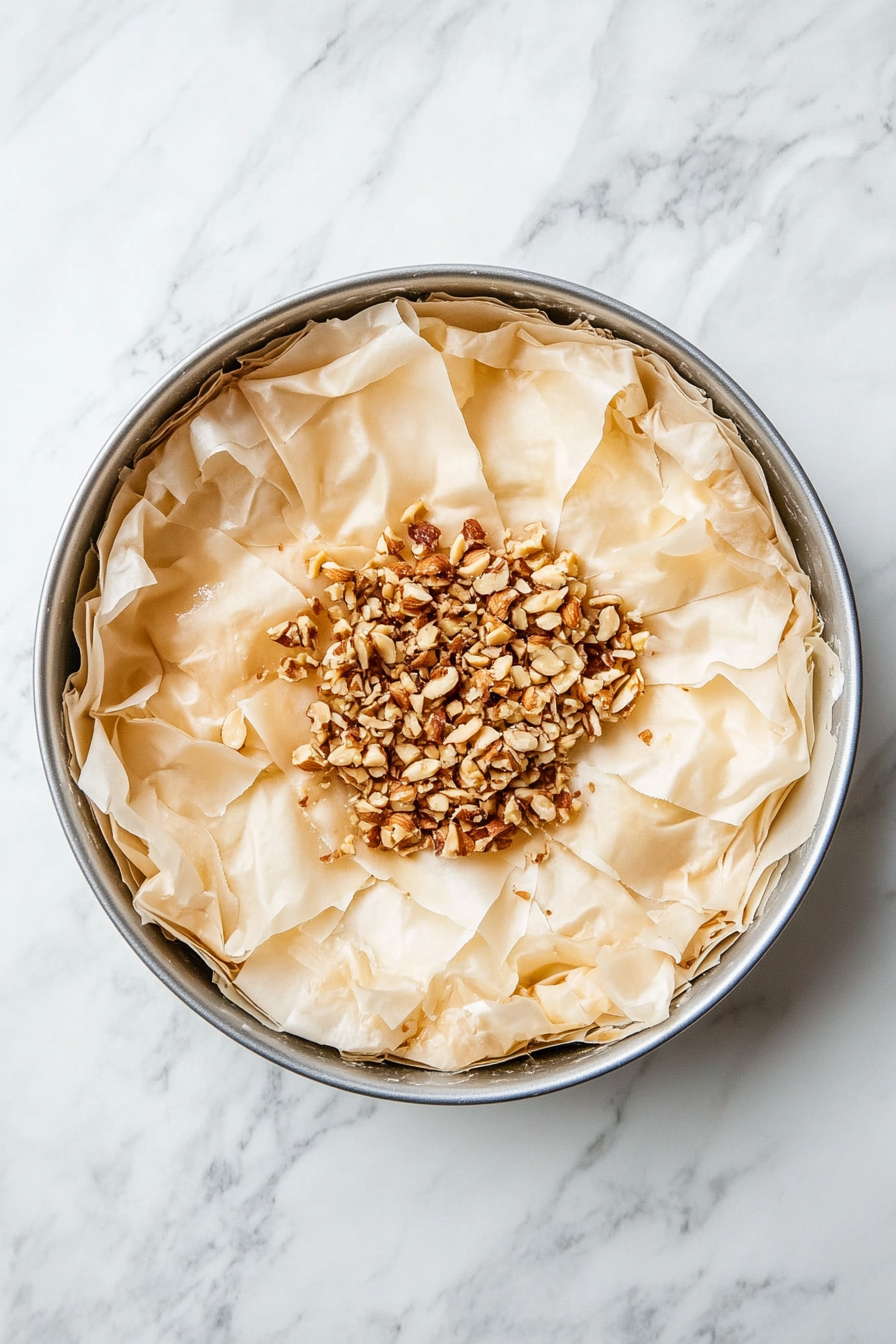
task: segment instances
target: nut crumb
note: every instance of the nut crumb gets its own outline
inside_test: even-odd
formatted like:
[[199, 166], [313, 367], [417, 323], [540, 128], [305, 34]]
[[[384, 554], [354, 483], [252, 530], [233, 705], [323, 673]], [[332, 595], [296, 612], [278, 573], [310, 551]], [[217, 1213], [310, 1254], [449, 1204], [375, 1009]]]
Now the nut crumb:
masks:
[[307, 574], [310, 579], [316, 579], [320, 575], [322, 567], [328, 558], [325, 552], [320, 551], [309, 558], [306, 563]]
[[244, 746], [247, 735], [247, 725], [243, 714], [240, 708], [236, 706], [224, 719], [221, 730], [221, 738], [224, 745], [234, 750], [239, 750]]
[[421, 518], [425, 516], [428, 511], [427, 505], [421, 497], [414, 502], [402, 514], [400, 520], [401, 524], [407, 524], [416, 522]]

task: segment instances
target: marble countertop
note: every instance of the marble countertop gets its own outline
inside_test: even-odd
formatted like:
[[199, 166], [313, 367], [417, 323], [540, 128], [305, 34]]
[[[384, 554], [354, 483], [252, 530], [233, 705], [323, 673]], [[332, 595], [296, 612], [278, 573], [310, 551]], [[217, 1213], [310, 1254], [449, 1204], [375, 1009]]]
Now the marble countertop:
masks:
[[[896, 1233], [896, 826], [894, 435], [896, 272], [896, 14], [887, 0], [700, 3], [696, 0], [255, 0], [185, 0], [41, 0], [0, 14], [3, 350], [0, 650], [4, 883], [0, 945], [0, 1337], [8, 1344], [419, 1342], [677, 1344], [889, 1344], [896, 1330], [891, 1277]], [[383, 266], [449, 261], [505, 264], [564, 276], [626, 300], [683, 333], [729, 371], [775, 421], [816, 484], [844, 547], [862, 614], [868, 681], [860, 760], [846, 812], [822, 871], [798, 915], [763, 962], [711, 1016], [644, 1062], [560, 1095], [512, 1105], [448, 1110], [371, 1102], [288, 1075], [227, 1040], [187, 1010], [139, 963], [92, 898], [57, 824], [37, 756], [28, 692], [33, 616], [52, 540], [79, 479], [122, 414], [167, 368], [227, 323], [304, 286]]]

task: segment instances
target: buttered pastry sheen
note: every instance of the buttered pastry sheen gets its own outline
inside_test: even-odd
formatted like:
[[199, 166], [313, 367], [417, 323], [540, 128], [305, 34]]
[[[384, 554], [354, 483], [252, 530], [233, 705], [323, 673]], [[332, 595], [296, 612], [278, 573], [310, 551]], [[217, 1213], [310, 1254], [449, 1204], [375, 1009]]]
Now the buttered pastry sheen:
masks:
[[841, 683], [808, 587], [756, 462], [729, 423], [659, 355], [578, 323], [567, 327], [490, 299], [382, 302], [348, 319], [315, 323], [240, 362], [160, 430], [122, 480], [83, 578], [74, 628], [83, 658], [63, 700], [74, 776], [91, 803], [141, 916], [196, 949], [226, 996], [269, 1025], [350, 1054], [452, 1071], [560, 1041], [608, 1042], [667, 1018], [672, 1000], [744, 930], [818, 815], [833, 756], [829, 711]]

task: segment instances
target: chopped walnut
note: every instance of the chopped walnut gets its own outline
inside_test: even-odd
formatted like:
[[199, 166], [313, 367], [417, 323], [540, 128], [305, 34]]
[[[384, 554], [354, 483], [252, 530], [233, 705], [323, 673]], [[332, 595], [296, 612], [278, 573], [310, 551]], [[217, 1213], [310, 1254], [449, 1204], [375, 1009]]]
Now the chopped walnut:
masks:
[[366, 845], [406, 854], [429, 848], [439, 854], [460, 856], [507, 848], [518, 833], [568, 821], [581, 804], [570, 792], [571, 754], [579, 740], [599, 737], [604, 723], [628, 717], [645, 688], [636, 660], [649, 638], [636, 614], [625, 612], [620, 597], [593, 592], [578, 576], [578, 560], [572, 552], [550, 553], [543, 524], [529, 524], [521, 539], [505, 534], [503, 550], [492, 549], [478, 520], [469, 519], [448, 550], [439, 549], [440, 529], [419, 519], [425, 507], [419, 500], [404, 513], [413, 559], [404, 558], [405, 543], [388, 527], [367, 564], [355, 572], [315, 556], [321, 574], [331, 578], [331, 642], [318, 654], [317, 625], [307, 616], [271, 628], [269, 637], [292, 651], [279, 667], [279, 676], [292, 681], [316, 672], [320, 697], [308, 708], [313, 740], [293, 753], [294, 765], [308, 771], [334, 771], [351, 787], [353, 818]]

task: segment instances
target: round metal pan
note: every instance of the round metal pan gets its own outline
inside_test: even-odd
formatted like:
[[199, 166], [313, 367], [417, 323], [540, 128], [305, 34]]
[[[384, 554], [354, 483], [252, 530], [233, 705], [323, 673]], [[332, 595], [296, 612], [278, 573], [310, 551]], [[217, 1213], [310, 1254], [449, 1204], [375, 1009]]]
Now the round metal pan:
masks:
[[[136, 405], [99, 453], [67, 514], [51, 559], [40, 604], [34, 662], [34, 693], [40, 750], [55, 806], [76, 858], [101, 905], [138, 955], [175, 994], [214, 1026], [267, 1059], [320, 1082], [386, 1099], [445, 1104], [486, 1103], [534, 1096], [594, 1078], [642, 1056], [685, 1029], [721, 1000], [746, 974], [775, 940], [806, 892], [828, 847], [845, 799], [856, 748], [861, 702], [861, 653], [856, 611], [847, 571], [832, 527], [806, 474], [771, 423], [745, 393], [704, 354], [661, 324], [620, 302], [580, 286], [536, 274], [493, 267], [443, 266], [383, 271], [331, 283], [286, 299], [236, 324], [183, 361]], [[782, 877], [754, 922], [706, 973], [674, 1002], [668, 1020], [611, 1045], [557, 1047], [498, 1064], [446, 1075], [401, 1065], [349, 1062], [332, 1049], [268, 1029], [219, 994], [204, 964], [184, 945], [168, 941], [156, 926], [143, 926], [88, 803], [71, 777], [60, 703], [66, 680], [78, 663], [71, 623], [85, 555], [101, 528], [122, 467], [132, 462], [155, 430], [197, 393], [205, 381], [238, 357], [301, 328], [310, 318], [346, 317], [371, 304], [395, 296], [420, 297], [434, 292], [463, 296], [490, 296], [522, 308], [539, 308], [561, 324], [583, 317], [621, 337], [655, 350], [710, 396], [718, 413], [730, 418], [763, 468], [774, 500], [810, 579], [827, 637], [841, 659], [845, 688], [834, 709], [836, 756], [819, 818], [811, 837], [792, 855]]]

